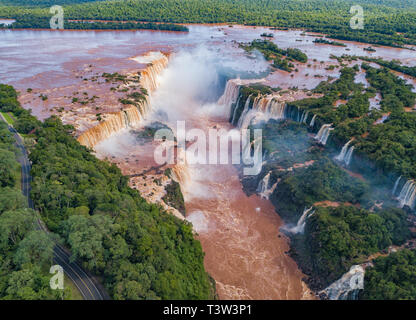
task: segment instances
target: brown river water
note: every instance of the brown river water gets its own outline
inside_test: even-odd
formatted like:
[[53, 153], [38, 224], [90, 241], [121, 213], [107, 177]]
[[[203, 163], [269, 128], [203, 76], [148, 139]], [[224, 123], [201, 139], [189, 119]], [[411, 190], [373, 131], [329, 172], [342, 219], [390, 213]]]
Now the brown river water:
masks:
[[[264, 28], [216, 25], [191, 25], [189, 34], [183, 33], [148, 31], [126, 31], [122, 32], [100, 31], [38, 31], [32, 30], [0, 31], [0, 82], [11, 84], [21, 91], [20, 100], [24, 108], [29, 108], [42, 119], [56, 113], [66, 122], [76, 125], [78, 136], [94, 122], [84, 120], [99, 111], [104, 114], [121, 110], [118, 100], [122, 94], [110, 90], [111, 84], [100, 81], [83, 80], [106, 72], [133, 73], [145, 68], [146, 64], [130, 58], [141, 56], [149, 52], [163, 52], [170, 57], [166, 68], [154, 76], [157, 86], [149, 100], [150, 109], [142, 123], [161, 121], [175, 129], [176, 121], [186, 121], [187, 128], [198, 128], [205, 132], [210, 128], [222, 128], [227, 131], [234, 129], [228, 122], [229, 109], [216, 102], [226, 88], [224, 78], [263, 78], [263, 83], [280, 88], [296, 87], [310, 89], [329, 76], [338, 77], [338, 69], [331, 71], [324, 69], [337, 61], [329, 59], [330, 55], [352, 54], [397, 59], [408, 65], [416, 65], [415, 53], [411, 50], [377, 47], [375, 54], [363, 51], [369, 45], [349, 42], [346, 48], [312, 43], [315, 35], [303, 35], [301, 31], [274, 31]], [[205, 268], [216, 281], [220, 299], [315, 299], [303, 281], [304, 276], [287, 253], [289, 246], [288, 240], [279, 230], [283, 223], [270, 202], [255, 195], [249, 197], [243, 192], [237, 169], [232, 165], [210, 165], [196, 164], [180, 167], [177, 172], [185, 198], [186, 217], [193, 225], [205, 253]], [[139, 143], [128, 130], [121, 130], [94, 146], [97, 156], [115, 162], [125, 174], [137, 174], [155, 167], [152, 143]], [[260, 37], [263, 32], [274, 33], [274, 42], [283, 48], [296, 47], [307, 53], [310, 62], [296, 65], [299, 71], [292, 77], [285, 71], [266, 72], [268, 64], [259, 57], [248, 58], [235, 42], [247, 42]], [[162, 191], [151, 185], [153, 171], [146, 177], [131, 178], [130, 185], [147, 194], [150, 201], [159, 202]], [[72, 103], [75, 92], [89, 96], [96, 95], [98, 99], [87, 106], [82, 106]], [[39, 94], [48, 95], [46, 102], [39, 98]], [[26, 92], [26, 88], [32, 88], [34, 92]], [[364, 81], [362, 74], [357, 81]]]

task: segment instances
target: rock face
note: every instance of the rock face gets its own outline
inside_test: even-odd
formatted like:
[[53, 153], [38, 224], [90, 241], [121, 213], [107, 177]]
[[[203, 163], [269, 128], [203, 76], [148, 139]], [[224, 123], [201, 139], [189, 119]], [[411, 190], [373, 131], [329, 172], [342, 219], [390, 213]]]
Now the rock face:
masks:
[[358, 296], [358, 292], [364, 289], [364, 278], [365, 272], [364, 268], [360, 265], [353, 265], [348, 272], [343, 275], [340, 279], [333, 283], [325, 289], [320, 292], [319, 294], [321, 298], [329, 300], [356, 300]]

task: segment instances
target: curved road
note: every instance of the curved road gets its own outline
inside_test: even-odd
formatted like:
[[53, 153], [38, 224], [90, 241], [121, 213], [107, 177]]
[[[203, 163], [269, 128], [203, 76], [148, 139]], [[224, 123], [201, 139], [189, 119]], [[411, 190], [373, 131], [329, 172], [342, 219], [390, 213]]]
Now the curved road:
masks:
[[[94, 278], [91, 274], [86, 271], [76, 262], [70, 262], [70, 252], [59, 244], [56, 244], [54, 248], [54, 262], [62, 267], [66, 276], [73, 282], [78, 289], [85, 300], [109, 300], [110, 298], [104, 288]], [[30, 208], [34, 209], [33, 202], [30, 197], [31, 186], [30, 185], [31, 180], [30, 171], [31, 167], [26, 149], [20, 136], [12, 126], [8, 125], [10, 132], [14, 134], [17, 147], [21, 150], [21, 155], [18, 160], [22, 168], [22, 184], [21, 182], [22, 192], [27, 199]], [[38, 228], [46, 232], [49, 232], [46, 227], [40, 219], [38, 219]], [[1, 119], [7, 123], [1, 114], [0, 115]]]

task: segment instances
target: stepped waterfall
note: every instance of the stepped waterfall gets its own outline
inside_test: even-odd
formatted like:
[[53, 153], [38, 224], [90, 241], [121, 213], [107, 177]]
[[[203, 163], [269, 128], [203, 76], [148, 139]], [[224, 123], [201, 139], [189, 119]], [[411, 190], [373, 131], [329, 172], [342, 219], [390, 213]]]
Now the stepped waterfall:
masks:
[[350, 146], [351, 142], [352, 144], [353, 139], [351, 139], [344, 145], [340, 153], [335, 159], [343, 163], [347, 166], [350, 164], [352, 157], [353, 152], [354, 150], [354, 146]]
[[310, 217], [315, 213], [315, 209], [314, 211], [312, 211], [313, 207], [312, 205], [309, 209], [305, 208], [302, 215], [298, 221], [296, 226], [289, 229], [288, 230], [289, 232], [294, 234], [303, 233], [306, 224], [306, 220]]
[[316, 136], [315, 135], [315, 139], [319, 141], [322, 145], [326, 145], [330, 132], [331, 131], [335, 129], [333, 127], [332, 129], [332, 124], [323, 124]]
[[[113, 134], [118, 132], [123, 129], [133, 127], [138, 125], [150, 111], [148, 96], [146, 96], [146, 100], [139, 101], [138, 106], [130, 106], [121, 111], [105, 114], [105, 119], [95, 126], [83, 132], [77, 139], [82, 145], [92, 148], [100, 142], [108, 138]], [[166, 67], [168, 63], [168, 57], [161, 53], [157, 55], [157, 59], [148, 63], [146, 68], [140, 72], [140, 85], [147, 90], [148, 94], [151, 94], [157, 87], [157, 77]]]
[[256, 191], [261, 197], [267, 199], [267, 201], [272, 193], [273, 193], [277, 186], [278, 182], [277, 182], [270, 187], [269, 188], [270, 183], [270, 179], [271, 171], [269, 171], [265, 176], [259, 183]]

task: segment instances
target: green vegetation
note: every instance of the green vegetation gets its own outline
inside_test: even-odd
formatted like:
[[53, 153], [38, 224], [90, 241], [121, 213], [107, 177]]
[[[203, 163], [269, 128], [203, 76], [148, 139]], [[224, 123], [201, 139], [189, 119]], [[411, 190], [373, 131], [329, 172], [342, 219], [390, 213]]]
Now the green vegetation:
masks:
[[171, 180], [170, 184], [166, 186], [165, 191], [166, 189], [166, 194], [162, 199], [167, 205], [171, 206], [176, 209], [184, 215], [185, 215], [186, 211], [185, 210], [185, 203], [182, 191], [181, 192], [180, 184], [172, 179], [170, 170], [166, 170], [164, 174], [171, 178]]
[[416, 251], [405, 249], [391, 254], [386, 257], [379, 257], [374, 262], [374, 267], [366, 270], [364, 285], [364, 290], [361, 296], [362, 299], [377, 300], [416, 300], [416, 282], [414, 281], [416, 276]]
[[272, 201], [280, 215], [287, 220], [292, 222], [296, 222], [302, 213], [303, 209], [311, 206], [316, 202], [329, 200], [330, 201], [342, 202], [359, 203], [368, 190], [368, 185], [356, 178], [352, 177], [347, 173], [341, 169], [330, 160], [324, 157], [315, 162], [310, 167], [294, 170], [293, 174], [289, 174], [282, 179], [275, 193], [273, 194]]
[[337, 46], [346, 47], [346, 45], [344, 43], [333, 41], [328, 40], [320, 38], [317, 38], [312, 42], [320, 44], [325, 44]]
[[[194, 239], [190, 223], [182, 221], [163, 211], [159, 206], [147, 204], [138, 192], [128, 187], [127, 180], [116, 166], [95, 158], [88, 149], [78, 143], [71, 135], [73, 128], [62, 124], [58, 118], [52, 117], [42, 122], [37, 121], [31, 136], [37, 141], [30, 151], [33, 178], [31, 195], [37, 209], [50, 230], [59, 234], [71, 250], [73, 259], [78, 259], [84, 267], [101, 276], [112, 297], [116, 299], [209, 299], [214, 297], [214, 290], [209, 277], [203, 268], [203, 253], [200, 243]], [[35, 249], [41, 245], [44, 249], [46, 238], [34, 231], [27, 234], [29, 240], [24, 241], [16, 252], [18, 266], [33, 265], [40, 268], [49, 251], [36, 253]], [[2, 174], [6, 187], [0, 195], [0, 212], [21, 209], [19, 203], [24, 202], [20, 192], [9, 189], [14, 177]], [[3, 106], [8, 109], [12, 106], [19, 121], [19, 115], [27, 116], [16, 100], [17, 95], [12, 87], [1, 85], [0, 98], [6, 102]], [[46, 281], [36, 281], [31, 278], [30, 284], [38, 286]], [[30, 260], [39, 257], [39, 263]], [[25, 272], [24, 277], [30, 278]], [[9, 162], [4, 165], [10, 167]]]
[[[334, 39], [349, 40], [392, 46], [402, 46], [406, 44], [416, 44], [416, 6], [413, 0], [369, 0], [334, 0], [329, 3], [325, 0], [306, 0], [302, 1], [288, 0], [273, 0], [269, 1], [247, 0], [234, 1], [229, 0], [128, 0], [87, 2], [80, 0], [67, 0], [59, 3], [65, 5], [65, 19], [124, 21], [136, 21], [178, 23], [221, 23], [266, 26], [282, 29], [293, 28], [300, 28], [310, 31], [323, 33]], [[13, 1], [3, 0], [0, 3], [9, 4], [0, 8], [0, 16], [11, 18], [21, 18], [28, 15], [35, 17], [50, 17], [48, 8], [32, 8], [26, 6], [43, 6], [51, 5], [53, 1], [47, 0], [36, 1], [24, 0]], [[350, 12], [350, 8], [355, 5], [361, 5], [365, 13], [365, 28], [361, 30], [350, 29], [350, 20], [353, 16]], [[14, 7], [10, 4], [25, 6]]]
[[308, 61], [307, 55], [300, 50], [295, 48], [289, 48], [285, 50], [278, 48], [278, 46], [272, 42], [268, 40], [254, 40], [248, 44], [240, 44], [240, 46], [249, 52], [255, 50], [259, 51], [265, 56], [266, 60], [273, 61], [273, 67], [284, 70], [289, 72], [293, 71], [294, 65], [290, 61], [295, 60], [304, 63]]
[[411, 236], [406, 219], [407, 215], [401, 209], [386, 209], [375, 213], [349, 206], [341, 206], [336, 208], [317, 207], [315, 212], [309, 219], [303, 236], [299, 236], [294, 242], [295, 251], [303, 254], [298, 259], [304, 271], [314, 276], [313, 287], [321, 289], [325, 287], [342, 276], [352, 265], [365, 262], [370, 254], [378, 252], [393, 244], [400, 245]]
[[[50, 278], [49, 269], [52, 264], [52, 256], [54, 243], [50, 235], [36, 229], [37, 214], [33, 210], [29, 209], [20, 189], [20, 165], [15, 158], [20, 155], [14, 144], [15, 140], [4, 122], [0, 122], [0, 298], [5, 300], [16, 299], [32, 300], [39, 299], [71, 299], [71, 290], [67, 288], [63, 291], [50, 289], [49, 282]], [[0, 86], [0, 96], [9, 95], [11, 87]], [[0, 110], [4, 105], [0, 103]]]

